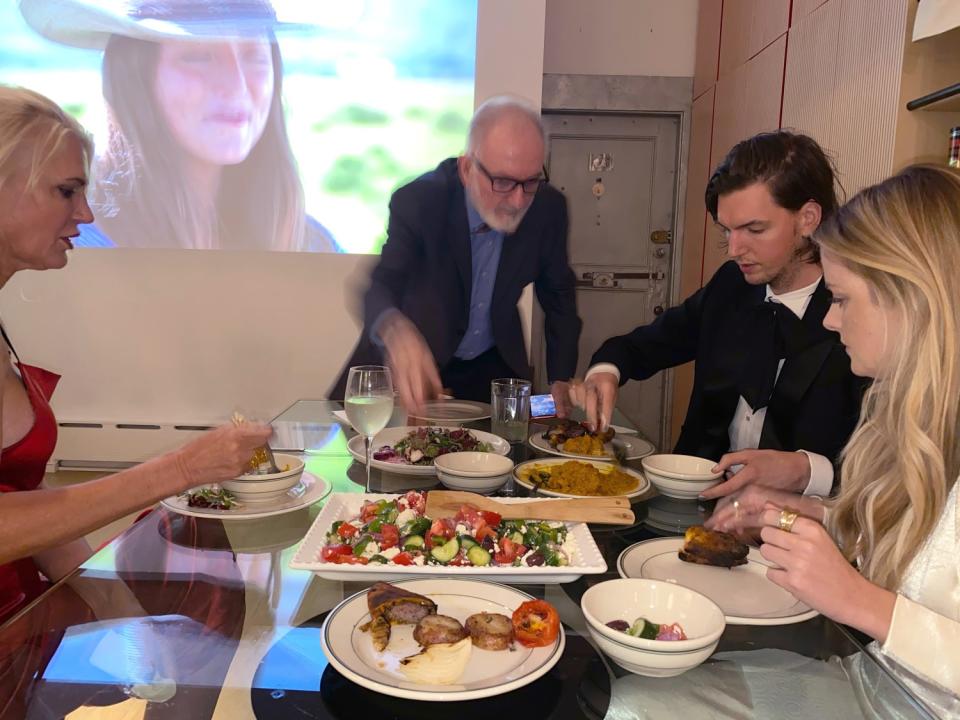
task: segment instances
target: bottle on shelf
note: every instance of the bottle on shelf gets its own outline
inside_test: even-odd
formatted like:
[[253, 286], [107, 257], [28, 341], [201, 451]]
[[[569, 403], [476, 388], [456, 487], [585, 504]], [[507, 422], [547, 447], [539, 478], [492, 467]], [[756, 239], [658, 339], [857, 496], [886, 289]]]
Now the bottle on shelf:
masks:
[[949, 167], [960, 169], [960, 126], [952, 128], [950, 135], [950, 149], [948, 163]]

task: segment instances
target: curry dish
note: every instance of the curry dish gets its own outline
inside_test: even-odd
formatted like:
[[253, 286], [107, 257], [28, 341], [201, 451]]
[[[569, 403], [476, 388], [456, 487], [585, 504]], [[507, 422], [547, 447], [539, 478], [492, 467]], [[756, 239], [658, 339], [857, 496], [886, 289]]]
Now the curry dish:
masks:
[[545, 465], [534, 465], [521, 469], [519, 473], [521, 480], [550, 491], [583, 496], [619, 496], [635, 491], [639, 485], [638, 479], [612, 466], [602, 471], [593, 465], [578, 461], [568, 461], [561, 464]]

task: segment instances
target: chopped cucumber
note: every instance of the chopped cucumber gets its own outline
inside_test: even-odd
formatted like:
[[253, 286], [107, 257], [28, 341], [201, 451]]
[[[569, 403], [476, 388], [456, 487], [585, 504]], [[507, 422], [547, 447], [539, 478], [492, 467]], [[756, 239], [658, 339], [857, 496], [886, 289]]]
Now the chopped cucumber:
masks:
[[412, 550], [419, 550], [423, 548], [424, 544], [424, 538], [418, 535], [412, 535], [406, 538], [402, 549], [409, 551]]
[[467, 559], [475, 566], [486, 566], [490, 564], [491, 560], [490, 553], [479, 545], [472, 545], [467, 552]]
[[518, 544], [523, 544], [524, 537], [522, 533], [518, 531], [513, 531], [508, 536], [511, 541]]
[[458, 537], [461, 545], [464, 549], [468, 549], [480, 545], [472, 536], [466, 535], [462, 535]]
[[442, 545], [435, 545], [431, 550], [431, 556], [439, 562], [446, 563], [450, 561], [456, 556], [460, 549], [460, 542], [455, 538], [453, 538]]
[[655, 640], [659, 632], [660, 628], [659, 624], [653, 623], [641, 617], [637, 619], [627, 631], [628, 634], [639, 638]]
[[371, 564], [375, 563], [379, 563], [384, 564], [388, 563], [388, 559], [380, 554], [376, 554], [370, 558], [368, 562]]

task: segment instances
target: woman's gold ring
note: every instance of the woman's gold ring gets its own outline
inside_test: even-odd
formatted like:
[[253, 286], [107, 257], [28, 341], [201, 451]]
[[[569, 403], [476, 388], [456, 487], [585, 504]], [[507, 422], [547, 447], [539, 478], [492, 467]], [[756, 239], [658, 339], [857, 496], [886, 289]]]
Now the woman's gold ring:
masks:
[[792, 532], [792, 528], [799, 514], [795, 511], [785, 507], [780, 513], [778, 525], [781, 530], [788, 532]]

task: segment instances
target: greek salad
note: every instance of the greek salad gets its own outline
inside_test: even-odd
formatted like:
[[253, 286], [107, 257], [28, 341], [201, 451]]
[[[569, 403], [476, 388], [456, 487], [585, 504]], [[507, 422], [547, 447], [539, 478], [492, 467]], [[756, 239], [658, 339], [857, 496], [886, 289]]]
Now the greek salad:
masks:
[[320, 561], [338, 564], [432, 565], [485, 567], [524, 566], [565, 566], [570, 564], [575, 548], [565, 523], [554, 521], [504, 520], [496, 513], [479, 510], [464, 504], [454, 517], [432, 520], [424, 515], [426, 492], [410, 491], [394, 500], [366, 501], [357, 516], [345, 521], [334, 521], [327, 533], [320, 554]]

